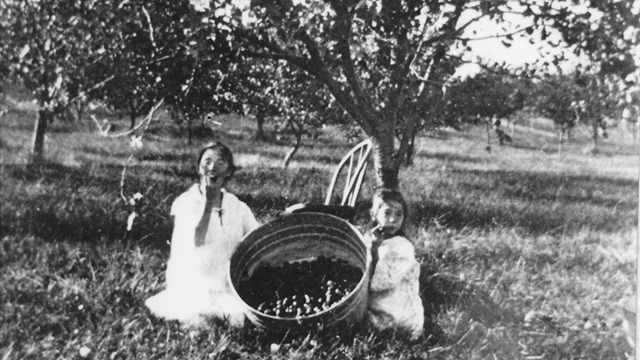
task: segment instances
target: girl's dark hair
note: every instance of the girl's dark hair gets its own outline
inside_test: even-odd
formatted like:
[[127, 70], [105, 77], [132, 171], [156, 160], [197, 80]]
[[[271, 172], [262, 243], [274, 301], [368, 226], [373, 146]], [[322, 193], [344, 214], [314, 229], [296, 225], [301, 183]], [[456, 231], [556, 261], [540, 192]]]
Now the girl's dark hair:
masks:
[[372, 206], [370, 211], [370, 215], [373, 222], [372, 226], [378, 225], [375, 217], [378, 211], [383, 203], [392, 201], [397, 203], [401, 205], [403, 210], [404, 216], [403, 221], [398, 232], [400, 235], [404, 235], [405, 227], [408, 217], [408, 205], [403, 196], [398, 190], [391, 189], [385, 188], [381, 188], [376, 191], [372, 197]]
[[227, 162], [229, 175], [225, 178], [225, 182], [229, 180], [233, 175], [237, 169], [236, 165], [234, 163], [233, 156], [229, 148], [221, 142], [216, 141], [206, 145], [205, 147], [201, 149], [198, 158], [196, 165], [197, 169], [200, 165], [200, 163], [205, 152], [209, 150], [213, 150], [218, 153], [223, 160]]

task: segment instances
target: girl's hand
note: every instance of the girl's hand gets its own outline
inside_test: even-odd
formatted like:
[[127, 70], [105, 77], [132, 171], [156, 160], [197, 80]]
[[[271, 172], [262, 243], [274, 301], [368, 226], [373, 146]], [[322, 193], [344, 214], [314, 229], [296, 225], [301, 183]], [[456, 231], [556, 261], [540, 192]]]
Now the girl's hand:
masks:
[[379, 225], [372, 229], [372, 233], [378, 238], [386, 239], [394, 236], [394, 231], [392, 227], [387, 227]]
[[377, 238], [380, 238], [382, 235], [382, 226], [380, 225], [378, 225], [371, 230], [371, 231], [373, 235]]
[[205, 196], [207, 201], [214, 201], [216, 198], [217, 192], [219, 192], [218, 181], [217, 182], [218, 178], [216, 175], [212, 175], [208, 176], [204, 176], [203, 179], [204, 190]]

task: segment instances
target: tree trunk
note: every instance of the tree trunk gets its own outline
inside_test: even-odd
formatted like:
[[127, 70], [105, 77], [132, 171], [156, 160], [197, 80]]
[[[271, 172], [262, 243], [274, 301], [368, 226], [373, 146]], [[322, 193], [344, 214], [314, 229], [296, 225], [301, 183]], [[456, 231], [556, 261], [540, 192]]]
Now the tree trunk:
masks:
[[394, 166], [393, 156], [394, 156], [394, 138], [392, 128], [387, 129], [383, 128], [376, 128], [376, 132], [372, 138], [372, 150], [373, 160], [376, 172], [376, 180], [378, 187], [384, 188], [397, 189], [399, 188], [399, 169]]
[[76, 112], [76, 122], [78, 122], [82, 121], [87, 104], [87, 103], [83, 101], [80, 101], [76, 104], [75, 108]]
[[562, 153], [563, 147], [564, 133], [565, 131], [563, 127], [559, 127], [558, 130], [558, 153]]
[[46, 130], [48, 123], [52, 120], [53, 114], [51, 111], [41, 109], [38, 113], [35, 123], [32, 145], [32, 150], [31, 163], [40, 163], [44, 161], [45, 143], [45, 138]]
[[130, 119], [130, 129], [134, 129], [137, 115], [138, 113], [138, 109], [136, 105], [136, 103], [134, 99], [130, 97], [128, 100], [128, 108], [127, 108]]
[[286, 155], [283, 161], [283, 168], [287, 168], [289, 165], [293, 157], [301, 145], [302, 133], [296, 133], [296, 140], [294, 145], [293, 146]]
[[486, 121], [485, 124], [485, 128], [487, 136], [487, 145], [485, 149], [486, 151], [490, 152], [491, 150], [491, 145], [490, 138], [491, 140], [490, 131], [490, 127], [488, 121]]
[[405, 166], [409, 166], [413, 164], [413, 160], [415, 156], [415, 139], [417, 131], [413, 130], [411, 134], [409, 141], [409, 143], [405, 157]]
[[595, 118], [593, 121], [592, 119], [592, 132], [593, 150], [596, 151], [597, 151], [597, 145], [598, 131], [599, 127], [598, 122]]
[[261, 140], [265, 138], [264, 129], [265, 115], [263, 111], [259, 111], [256, 115], [257, 128], [256, 139], [260, 139]]
[[129, 114], [130, 120], [130, 129], [134, 129], [135, 127], [136, 122], [137, 114], [136, 114], [132, 112]]

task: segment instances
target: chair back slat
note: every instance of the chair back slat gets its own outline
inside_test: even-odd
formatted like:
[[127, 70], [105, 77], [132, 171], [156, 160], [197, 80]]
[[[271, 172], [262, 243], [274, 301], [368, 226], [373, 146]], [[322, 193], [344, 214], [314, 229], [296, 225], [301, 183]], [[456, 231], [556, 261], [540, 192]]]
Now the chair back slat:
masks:
[[340, 201], [340, 205], [354, 206], [361, 188], [368, 163], [372, 145], [371, 139], [367, 139], [358, 144], [346, 154], [336, 168], [332, 177], [327, 193], [325, 201], [325, 205], [330, 205], [332, 200], [336, 185], [341, 173], [346, 170], [345, 176], [344, 187], [342, 193], [342, 197]]

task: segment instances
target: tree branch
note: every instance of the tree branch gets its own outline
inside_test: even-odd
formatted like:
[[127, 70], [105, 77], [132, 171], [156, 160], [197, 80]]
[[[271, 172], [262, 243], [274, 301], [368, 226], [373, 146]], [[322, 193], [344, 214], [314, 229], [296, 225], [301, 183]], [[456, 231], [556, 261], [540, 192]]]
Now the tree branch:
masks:
[[489, 39], [496, 38], [508, 37], [522, 32], [530, 29], [534, 29], [535, 28], [534, 24], [529, 26], [525, 27], [514, 31], [509, 33], [499, 34], [486, 36], [474, 38], [470, 38], [456, 37], [457, 40], [466, 41], [473, 41]]
[[390, 82], [392, 86], [389, 95], [389, 112], [391, 118], [396, 119], [401, 106], [404, 102], [407, 94], [404, 90], [412, 64], [415, 60], [419, 51], [421, 51], [420, 44], [426, 32], [426, 25], [426, 20], [421, 33], [418, 47], [412, 55], [408, 55], [408, 38], [406, 28], [403, 28], [403, 31], [399, 31], [396, 41], [396, 66], [391, 70]]
[[243, 55], [254, 58], [277, 60], [284, 60], [304, 70], [315, 77], [317, 80], [326, 85], [333, 97], [344, 109], [363, 129], [367, 133], [372, 134], [372, 126], [367, 122], [361, 120], [363, 111], [357, 106], [353, 96], [343, 90], [342, 84], [336, 80], [326, 67], [315, 42], [309, 37], [307, 33], [301, 30], [294, 35], [296, 39], [303, 43], [309, 54], [310, 58], [299, 56], [286, 51], [277, 44], [271, 41], [260, 38], [254, 32], [250, 32], [240, 27], [220, 19], [220, 21], [234, 31], [241, 37], [254, 43], [266, 50], [266, 52], [248, 50], [241, 53]]
[[338, 16], [339, 27], [339, 31], [341, 34], [338, 41], [338, 50], [340, 54], [340, 58], [345, 74], [346, 79], [353, 91], [358, 103], [364, 110], [371, 111], [373, 110], [369, 99], [365, 96], [355, 71], [350, 49], [349, 40], [351, 36], [351, 22], [345, 9], [341, 7], [335, 9]]
[[[414, 131], [420, 118], [402, 117], [402, 127], [399, 147], [394, 158], [394, 166], [399, 168], [402, 162], [404, 156], [407, 153], [411, 139], [414, 135]], [[437, 47], [428, 67], [425, 72], [424, 78], [422, 78], [415, 72], [416, 77], [425, 83], [428, 82], [437, 83], [431, 80], [435, 73], [437, 67], [446, 54], [446, 50], [444, 45]], [[424, 84], [419, 87], [418, 95], [417, 93], [416, 98], [418, 98], [422, 95], [426, 87]]]
[[144, 6], [142, 6], [141, 10], [147, 22], [148, 32], [149, 30], [149, 36], [153, 50], [152, 57], [154, 57], [156, 52], [157, 48], [154, 36], [154, 31], [150, 15]]
[[467, 22], [466, 23], [461, 25], [460, 27], [456, 29], [456, 33], [460, 33], [471, 25], [479, 20], [484, 17], [484, 15], [480, 15], [471, 19]]
[[[108, 82], [112, 80], [116, 76], [112, 75], [111, 75], [104, 80], [96, 84], [84, 93], [88, 93], [97, 89], [103, 86]], [[83, 94], [79, 94], [69, 100], [68, 103], [71, 104], [79, 99], [82, 95]]]
[[[127, 205], [128, 200], [125, 194], [125, 182], [127, 169], [131, 162], [133, 158], [134, 154], [131, 154], [124, 165], [121, 173], [120, 186], [120, 196]], [[152, 118], [156, 110], [162, 106], [164, 99], [160, 99], [151, 109], [148, 114], [146, 118], [137, 128], [139, 128], [142, 124], [146, 124], [145, 128], [140, 136], [141, 141], [149, 127]], [[131, 133], [136, 129], [132, 129], [132, 130], [125, 133], [116, 135], [111, 137], [123, 136]]]
[[423, 42], [427, 31], [428, 25], [428, 21], [427, 23], [426, 18], [419, 37], [418, 45], [415, 51], [411, 57], [411, 62], [410, 60], [408, 64], [409, 68], [408, 70], [412, 70], [413, 65], [416, 60], [421, 52], [424, 44]]
[[157, 109], [161, 107], [164, 102], [164, 99], [160, 99], [150, 110], [148, 114], [145, 119], [132, 129], [131, 130], [116, 134], [110, 135], [107, 136], [110, 138], [115, 138], [129, 135], [133, 133], [144, 125], [145, 125], [145, 133], [148, 128], [150, 123], [153, 118], [153, 115]]
[[[455, 34], [459, 33], [463, 28], [457, 30], [455, 27], [464, 9], [464, 4], [462, 1], [458, 1], [458, 2], [452, 16], [450, 16], [448, 21], [440, 27], [439, 31], [440, 35], [433, 37], [423, 43], [427, 46], [432, 46], [438, 42], [442, 42], [448, 39], [453, 39]], [[477, 20], [472, 19], [466, 26], [470, 23]]]

